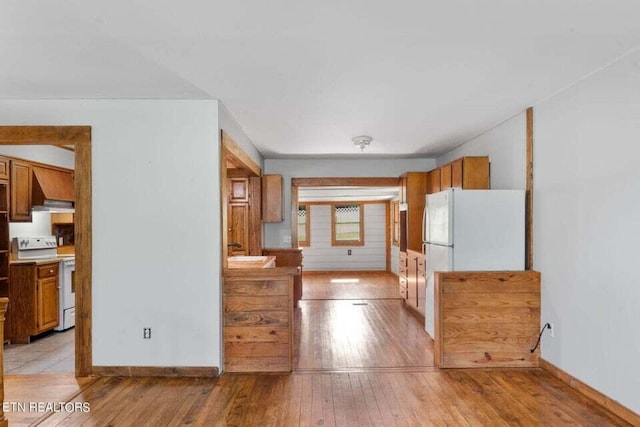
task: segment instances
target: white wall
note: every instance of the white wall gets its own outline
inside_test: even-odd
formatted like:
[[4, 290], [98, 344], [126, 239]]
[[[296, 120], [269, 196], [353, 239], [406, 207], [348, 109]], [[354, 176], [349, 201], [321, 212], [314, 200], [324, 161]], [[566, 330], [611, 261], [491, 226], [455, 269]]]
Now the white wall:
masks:
[[[32, 145], [30, 146], [0, 146], [0, 155], [9, 156], [38, 162], [53, 165], [70, 169], [74, 169], [74, 152], [53, 146], [44, 146]], [[4, 117], [4, 111], [0, 110], [0, 120]]]
[[542, 344], [542, 356], [555, 365], [640, 414], [640, 363], [640, 270], [638, 266], [638, 238], [640, 234], [640, 169], [638, 163], [640, 132], [640, 54], [636, 51], [623, 59], [534, 108], [534, 268], [542, 272], [542, 322], [554, 322], [555, 338], [545, 335]]
[[51, 212], [46, 212], [34, 211], [32, 214], [32, 222], [11, 222], [9, 225], [9, 238], [12, 239], [15, 237], [26, 237], [47, 236], [52, 234], [51, 223]]
[[488, 155], [490, 159], [491, 189], [526, 189], [526, 146], [525, 142], [526, 134], [526, 116], [523, 112], [455, 149], [437, 158], [437, 164], [441, 165], [464, 156], [483, 156]]
[[[364, 228], [365, 246], [331, 246], [331, 205], [311, 205], [311, 219], [310, 227], [311, 245], [303, 248], [304, 264], [305, 271], [337, 270], [386, 270], [386, 203], [377, 203], [373, 204], [364, 204]], [[348, 250], [353, 251], [351, 256], [347, 255]]]
[[[534, 269], [542, 273], [542, 323], [553, 322], [556, 336], [542, 335], [542, 357], [587, 384], [635, 411], [640, 413], [640, 366], [637, 362], [640, 349], [640, 270], [636, 267], [640, 229], [640, 170], [637, 166], [638, 150], [636, 146], [640, 138], [640, 51], [634, 53], [534, 107]], [[491, 156], [492, 188], [525, 188], [525, 121], [523, 113], [438, 159], [441, 164], [465, 154], [487, 154]]]
[[254, 161], [262, 168], [264, 161], [263, 157], [243, 130], [241, 126], [230, 114], [224, 105], [220, 102], [218, 102], [218, 117], [220, 129], [224, 130], [241, 149]]
[[398, 177], [403, 173], [409, 171], [427, 171], [435, 168], [435, 159], [371, 159], [367, 160], [345, 159], [264, 159], [264, 173], [271, 174], [283, 174], [284, 198], [284, 221], [280, 223], [271, 223], [265, 224], [265, 247], [290, 247], [290, 243], [285, 243], [285, 239], [291, 236], [290, 216], [291, 196], [291, 178], [312, 177]]
[[[96, 365], [172, 366], [220, 366], [220, 246], [219, 137], [217, 101], [212, 100], [0, 100], [0, 124], [92, 125], [93, 226], [93, 361]], [[152, 340], [142, 340], [143, 327], [153, 327]]]
[[390, 254], [391, 260], [391, 272], [397, 275], [399, 275], [399, 255], [400, 251], [398, 246], [391, 245], [391, 250]]

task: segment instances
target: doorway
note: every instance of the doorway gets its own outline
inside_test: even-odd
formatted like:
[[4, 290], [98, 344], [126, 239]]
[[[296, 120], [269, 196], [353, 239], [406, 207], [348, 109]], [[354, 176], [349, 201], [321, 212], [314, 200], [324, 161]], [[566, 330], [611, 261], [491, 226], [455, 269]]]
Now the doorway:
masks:
[[75, 328], [71, 329], [75, 343], [74, 369], [76, 377], [85, 377], [92, 374], [91, 299], [92, 268], [91, 264], [92, 254], [91, 212], [92, 206], [91, 177], [91, 126], [0, 126], [0, 145], [31, 146], [52, 146], [63, 147], [74, 150], [74, 177], [75, 199], [74, 230], [75, 240], [74, 244], [76, 253], [75, 266]]
[[[295, 314], [294, 365], [297, 372], [394, 371], [429, 367], [433, 366], [433, 346], [420, 321], [406, 308], [398, 290], [398, 278], [392, 265], [393, 257], [398, 258], [397, 246], [392, 255], [393, 225], [393, 200], [398, 199], [398, 178], [292, 178], [291, 230], [293, 247], [301, 246], [304, 252], [303, 295]], [[376, 245], [367, 244], [368, 239], [384, 243], [383, 252], [377, 251]], [[321, 242], [314, 246], [314, 240]]]

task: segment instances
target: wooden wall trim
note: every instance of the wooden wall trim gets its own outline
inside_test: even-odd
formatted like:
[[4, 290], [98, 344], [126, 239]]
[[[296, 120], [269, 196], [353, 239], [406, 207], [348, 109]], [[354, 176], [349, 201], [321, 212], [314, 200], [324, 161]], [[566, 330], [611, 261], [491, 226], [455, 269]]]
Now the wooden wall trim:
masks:
[[385, 206], [385, 235], [386, 271], [391, 273], [391, 217], [392, 215], [391, 210], [391, 206], [392, 206], [390, 201], [386, 201]]
[[5, 315], [9, 301], [8, 298], [0, 298], [0, 427], [6, 427], [8, 423], [4, 413], [4, 366], [3, 362], [4, 342], [4, 327]]
[[79, 285], [76, 289], [75, 363], [76, 377], [88, 376], [92, 374], [92, 220], [92, 135], [90, 126], [0, 126], [0, 145], [74, 145], [75, 157], [75, 168], [74, 172], [76, 200], [75, 205], [76, 270], [76, 281]]
[[219, 376], [219, 372], [217, 367], [164, 367], [142, 366], [93, 366], [93, 374], [98, 376], [139, 377], [192, 377], [196, 378], [201, 377], [214, 378]]
[[75, 144], [75, 192], [76, 196], [75, 209], [76, 282], [80, 285], [76, 287], [76, 324], [75, 328], [76, 376], [87, 376], [92, 374], [92, 174], [91, 163], [92, 153], [91, 141], [84, 142]]
[[526, 111], [526, 199], [525, 210], [526, 214], [525, 233], [525, 270], [533, 270], [533, 188], [534, 184], [533, 177], [533, 108], [529, 107]]
[[362, 186], [385, 187], [397, 187], [399, 182], [397, 177], [354, 177], [350, 178], [344, 177], [325, 177], [321, 178], [291, 178], [292, 186], [302, 187], [331, 186]]
[[640, 414], [636, 413], [618, 402], [579, 380], [546, 360], [540, 357], [540, 367], [548, 372], [552, 375], [587, 397], [626, 421], [635, 426], [640, 426]]
[[[256, 176], [261, 176], [261, 167], [256, 163], [243, 151], [241, 147], [234, 142], [222, 129], [221, 131], [221, 144], [227, 151], [237, 162], [231, 161], [237, 166], [243, 166], [252, 173]], [[238, 165], [237, 161], [239, 161], [240, 165]], [[225, 168], [226, 170], [226, 163]]]
[[91, 126], [0, 126], [0, 145], [71, 145], [77, 143], [85, 143], [91, 140]]
[[294, 179], [292, 179], [291, 194], [291, 216], [290, 220], [291, 226], [291, 248], [298, 248], [298, 225], [297, 221], [298, 199], [298, 186], [294, 185], [293, 182]]

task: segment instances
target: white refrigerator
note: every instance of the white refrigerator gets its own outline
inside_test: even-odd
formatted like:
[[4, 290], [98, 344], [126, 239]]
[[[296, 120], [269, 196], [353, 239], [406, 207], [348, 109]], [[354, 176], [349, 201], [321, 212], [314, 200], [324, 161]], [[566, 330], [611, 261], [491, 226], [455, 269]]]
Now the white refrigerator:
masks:
[[525, 190], [465, 190], [451, 189], [426, 196], [423, 226], [423, 245], [425, 253], [426, 273], [425, 328], [430, 337], [434, 337], [434, 271], [480, 271], [523, 270], [525, 261]]

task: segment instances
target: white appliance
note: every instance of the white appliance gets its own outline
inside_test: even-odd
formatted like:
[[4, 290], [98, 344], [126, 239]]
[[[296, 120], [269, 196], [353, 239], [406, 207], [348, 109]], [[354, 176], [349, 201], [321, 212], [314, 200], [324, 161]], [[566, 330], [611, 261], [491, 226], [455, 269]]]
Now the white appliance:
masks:
[[39, 237], [15, 237], [12, 242], [12, 249], [14, 254], [19, 260], [28, 259], [38, 259], [55, 258], [57, 255], [57, 244], [55, 236], [43, 236]]
[[423, 245], [426, 257], [426, 280], [425, 329], [430, 336], [434, 338], [434, 271], [480, 271], [523, 270], [525, 259], [525, 190], [462, 190], [452, 189], [426, 196], [423, 227]]
[[61, 261], [59, 272], [59, 284], [60, 288], [59, 299], [59, 325], [53, 329], [59, 331], [68, 329], [75, 326], [75, 282], [74, 278], [75, 272], [75, 257], [64, 257], [63, 261]]

